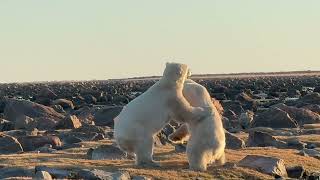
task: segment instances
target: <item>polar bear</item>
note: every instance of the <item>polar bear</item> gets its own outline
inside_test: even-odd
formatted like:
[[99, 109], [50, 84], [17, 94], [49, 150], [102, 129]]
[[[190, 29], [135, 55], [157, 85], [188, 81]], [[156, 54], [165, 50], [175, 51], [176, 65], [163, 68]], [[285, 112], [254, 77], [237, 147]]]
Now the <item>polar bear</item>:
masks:
[[223, 165], [225, 162], [225, 152], [224, 152], [226, 144], [225, 141], [225, 134], [220, 114], [217, 109], [213, 103], [211, 98], [206, 88], [199, 84], [189, 79], [185, 81], [183, 92], [185, 97], [192, 106], [206, 107], [209, 106], [211, 110], [211, 114], [200, 121], [192, 121], [194, 120], [187, 121], [187, 124], [183, 124], [179, 129], [169, 136], [169, 139], [173, 141], [177, 141], [187, 137], [188, 139], [189, 131], [191, 135], [188, 142], [187, 147], [187, 153], [189, 164], [190, 169], [198, 171], [207, 171], [207, 164], [214, 163], [218, 165]]
[[120, 149], [131, 155], [135, 155], [136, 159], [136, 165], [143, 166], [160, 166], [152, 160], [154, 139], [153, 138], [171, 119], [176, 119], [182, 122], [185, 122], [190, 119], [196, 120], [206, 116], [209, 114], [207, 109], [199, 107], [192, 107], [184, 97], [182, 92], [189, 70], [187, 65], [175, 63], [167, 63], [162, 78], [145, 92], [126, 105], [126, 106], [114, 120], [114, 137]]

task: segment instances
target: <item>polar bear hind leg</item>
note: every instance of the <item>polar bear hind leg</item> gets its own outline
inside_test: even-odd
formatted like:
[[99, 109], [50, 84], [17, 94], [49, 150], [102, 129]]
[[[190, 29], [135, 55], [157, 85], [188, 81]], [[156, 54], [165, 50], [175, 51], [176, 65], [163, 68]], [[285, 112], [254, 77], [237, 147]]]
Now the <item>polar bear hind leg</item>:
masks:
[[187, 152], [188, 156], [189, 164], [189, 169], [195, 171], [206, 171], [207, 169], [208, 162], [210, 161], [212, 157], [211, 152], [208, 151], [204, 152], [201, 150], [196, 150], [192, 149], [194, 150]]
[[143, 167], [159, 167], [160, 165], [158, 163], [154, 162], [152, 158], [153, 152], [153, 148], [154, 142], [153, 138], [145, 137], [144, 139], [136, 143], [135, 147], [136, 161], [136, 165]]

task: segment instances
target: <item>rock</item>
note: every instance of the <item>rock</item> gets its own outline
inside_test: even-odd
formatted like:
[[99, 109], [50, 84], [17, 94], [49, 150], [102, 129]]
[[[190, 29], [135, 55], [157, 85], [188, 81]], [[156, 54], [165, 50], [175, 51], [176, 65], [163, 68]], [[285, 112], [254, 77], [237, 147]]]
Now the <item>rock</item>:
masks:
[[119, 115], [123, 107], [121, 106], [108, 106], [110, 107], [106, 107], [99, 110], [94, 113], [94, 119], [95, 125], [100, 126], [106, 126], [113, 127], [114, 122], [113, 121], [115, 117]]
[[98, 141], [106, 139], [105, 138], [105, 136], [101, 133], [94, 133], [96, 134], [92, 137], [91, 141]]
[[39, 130], [36, 128], [35, 128], [31, 130], [26, 132], [26, 135], [29, 136], [37, 136], [39, 134]]
[[224, 93], [213, 93], [212, 95], [215, 99], [220, 100], [227, 100], [226, 94]]
[[48, 172], [44, 171], [39, 171], [37, 172], [36, 172], [35, 176], [31, 179], [35, 180], [52, 180], [52, 178], [50, 174]]
[[290, 115], [291, 118], [295, 119], [298, 123], [299, 125], [310, 124], [320, 123], [320, 115], [316, 113], [309, 110], [303, 108], [299, 108], [288, 106], [284, 104], [278, 104], [273, 106], [274, 107], [276, 107], [286, 112]]
[[152, 178], [143, 176], [134, 176], [133, 175], [132, 180], [152, 180]]
[[44, 166], [36, 166], [35, 169], [35, 173], [39, 172], [40, 171], [45, 171], [51, 175], [53, 177], [51, 178], [61, 179], [65, 179], [72, 176], [72, 173], [71, 172], [66, 170], [53, 168]]
[[48, 144], [44, 146], [36, 149], [35, 151], [39, 153], [53, 153], [57, 151], [56, 149], [53, 149], [51, 144]]
[[[9, 178], [17, 177], [17, 179], [21, 179], [22, 176], [23, 177], [32, 177], [33, 173], [32, 170], [23, 168], [9, 167], [5, 167], [7, 168], [1, 168], [0, 171], [0, 179], [4, 179]], [[18, 178], [19, 176], [20, 178]]]
[[78, 178], [83, 179], [87, 179], [104, 180], [131, 180], [131, 178], [128, 172], [109, 172], [101, 170], [93, 169], [94, 170], [83, 169], [85, 170], [80, 170], [78, 173]]
[[320, 172], [319, 171], [317, 172], [313, 172], [309, 174], [311, 175], [308, 175], [307, 179], [310, 180], [319, 180], [320, 178]]
[[241, 114], [239, 118], [240, 124], [243, 129], [247, 129], [249, 128], [251, 123], [253, 119], [253, 112], [249, 111], [245, 112], [247, 113], [241, 113]]
[[226, 148], [229, 149], [241, 149], [246, 147], [244, 146], [246, 146], [244, 141], [238, 137], [233, 134], [232, 134], [227, 131], [225, 131], [226, 141]]
[[298, 138], [292, 138], [287, 140], [287, 144], [288, 148], [292, 148], [300, 150], [305, 149], [307, 144], [300, 141], [299, 140]]
[[88, 154], [88, 159], [95, 160], [101, 160], [105, 159], [109, 160], [122, 159], [126, 158], [126, 153], [122, 151], [117, 147], [113, 145], [102, 145], [94, 149], [88, 151], [87, 156]]
[[3, 119], [0, 118], [0, 132], [5, 131], [15, 130], [14, 129], [14, 124], [11, 122], [7, 120]]
[[66, 112], [63, 108], [62, 106], [58, 105], [51, 105], [52, 108], [57, 112], [62, 114], [66, 114]]
[[22, 153], [23, 151], [22, 145], [19, 142], [16, 138], [0, 133], [0, 154], [7, 154]]
[[281, 128], [295, 128], [299, 127], [298, 123], [293, 119], [289, 116], [289, 114], [282, 110], [278, 108], [271, 108], [266, 111], [261, 113], [258, 113], [254, 118], [251, 124], [251, 127], [262, 127]]
[[268, 133], [257, 131], [253, 131], [249, 133], [248, 144], [246, 144], [250, 147], [266, 147], [271, 146], [279, 148], [283, 148], [287, 147], [286, 143], [282, 141], [278, 140], [274, 137], [268, 134]]
[[318, 114], [320, 114], [320, 105], [314, 104], [308, 104], [310, 105], [306, 105], [302, 107], [300, 108], [303, 108], [309, 110]]
[[176, 144], [175, 147], [175, 152], [180, 153], [185, 153], [186, 152], [186, 148], [187, 148], [185, 144]]
[[72, 109], [72, 111], [75, 107], [72, 101], [65, 99], [58, 99], [54, 101], [53, 100], [52, 105], [61, 105], [59, 106], [63, 107], [64, 110], [68, 110]]
[[105, 135], [106, 133], [106, 132], [110, 131], [114, 131], [113, 130], [107, 127], [101, 127], [93, 125], [83, 124], [82, 126], [76, 129], [74, 129], [70, 132], [82, 132], [86, 134], [95, 133], [100, 133]]
[[306, 104], [315, 104], [320, 105], [320, 94], [318, 93], [311, 93], [309, 94], [308, 94], [299, 99], [298, 102]]
[[313, 149], [317, 148], [317, 145], [316, 145], [312, 143], [307, 143], [305, 147], [305, 148], [309, 149]]
[[43, 88], [42, 88], [38, 94], [39, 95], [37, 96], [42, 98], [43, 97], [51, 99], [53, 99], [57, 98], [57, 96], [50, 88], [46, 87], [45, 87]]
[[272, 157], [263, 156], [253, 155], [248, 155], [238, 163], [239, 166], [252, 168], [264, 173], [277, 177], [286, 177], [288, 176], [285, 165], [283, 160], [278, 158]]
[[300, 179], [305, 178], [305, 173], [306, 171], [303, 166], [297, 166], [293, 167], [290, 167], [286, 169], [287, 171], [288, 176], [289, 178], [293, 178]]
[[57, 124], [56, 128], [59, 129], [76, 129], [82, 126], [82, 124], [78, 118], [74, 115], [70, 116], [67, 116]]
[[83, 141], [81, 138], [71, 135], [72, 136], [68, 136], [65, 138], [63, 138], [64, 145], [65, 144], [72, 144], [79, 143]]
[[37, 125], [34, 119], [24, 115], [23, 115], [19, 117], [18, 116], [15, 122], [14, 121], [14, 125], [15, 129], [25, 129], [29, 130], [35, 128], [36, 128]]
[[65, 117], [61, 114], [56, 112], [53, 108], [49, 107], [39, 104], [29, 101], [25, 100], [10, 99], [6, 99], [6, 105], [4, 111], [4, 115], [7, 120], [12, 121], [14, 122], [17, 118], [24, 115], [34, 119], [38, 117], [44, 117], [53, 119], [57, 121], [62, 119]]
[[20, 136], [22, 137], [18, 137], [18, 141], [20, 142], [22, 146], [25, 151], [35, 151], [35, 150], [48, 144], [52, 145], [54, 149], [62, 146], [62, 144], [59, 137], [55, 136]]
[[304, 149], [299, 152], [300, 155], [313, 157], [319, 159], [320, 159], [320, 152], [314, 149]]
[[54, 127], [56, 127], [58, 123], [59, 122], [54, 119], [49, 117], [35, 117], [37, 118], [33, 118], [36, 125], [35, 125], [37, 129], [42, 130], [51, 130], [56, 128]]

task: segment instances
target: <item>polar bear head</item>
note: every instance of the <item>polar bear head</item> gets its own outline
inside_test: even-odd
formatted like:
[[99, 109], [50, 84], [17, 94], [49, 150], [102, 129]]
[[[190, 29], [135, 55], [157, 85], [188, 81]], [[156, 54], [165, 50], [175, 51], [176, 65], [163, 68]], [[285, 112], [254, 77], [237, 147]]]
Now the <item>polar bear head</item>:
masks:
[[189, 70], [188, 66], [184, 64], [174, 63], [167, 63], [163, 74], [163, 78], [169, 81], [175, 82], [179, 84], [183, 84], [184, 82], [187, 78], [189, 71]]

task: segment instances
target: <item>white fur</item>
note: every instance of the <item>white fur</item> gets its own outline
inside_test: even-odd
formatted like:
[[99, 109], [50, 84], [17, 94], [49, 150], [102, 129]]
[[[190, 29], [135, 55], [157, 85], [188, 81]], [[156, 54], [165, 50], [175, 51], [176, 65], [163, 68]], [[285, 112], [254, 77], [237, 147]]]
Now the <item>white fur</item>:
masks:
[[129, 103], [122, 111], [117, 118], [115, 118], [114, 134], [116, 141], [120, 148], [130, 154], [136, 154], [136, 165], [158, 166], [152, 159], [153, 149], [153, 138], [171, 118], [178, 119], [184, 123], [187, 119], [197, 118], [209, 113], [204, 113], [203, 109], [191, 107], [187, 100], [186, 100], [182, 94], [183, 85], [187, 77], [188, 67], [182, 64], [167, 63], [163, 77], [144, 93]]
[[191, 80], [186, 80], [184, 87], [183, 93], [185, 97], [192, 106], [196, 106], [203, 107], [209, 106], [212, 110], [212, 114], [204, 119], [197, 121], [191, 120], [187, 123], [189, 131], [191, 135], [187, 145], [187, 154], [189, 162], [190, 169], [199, 171], [203, 171], [207, 170], [207, 164], [213, 163], [221, 165], [225, 163], [225, 135], [221, 117], [213, 103], [209, 94], [205, 87]]

